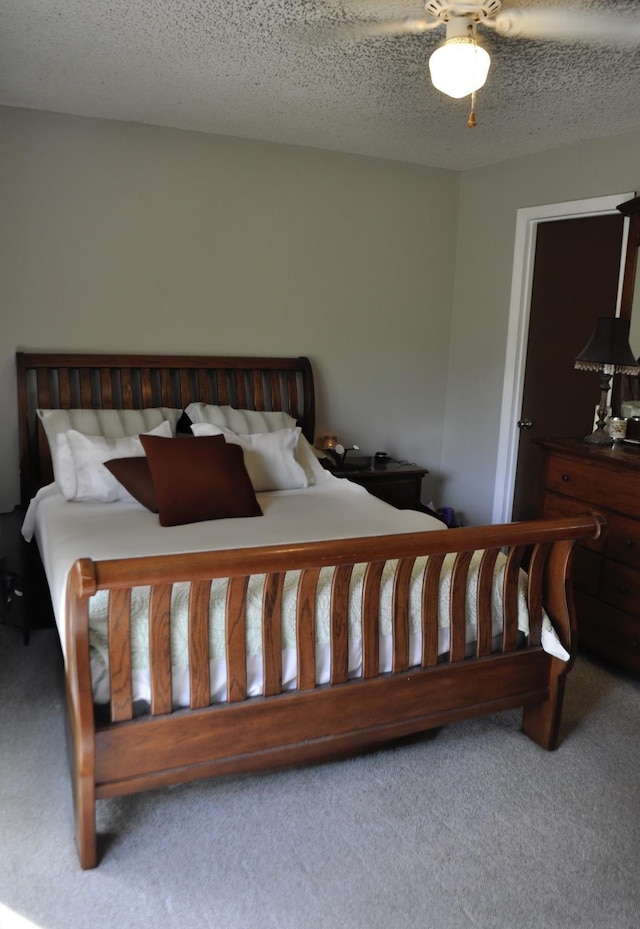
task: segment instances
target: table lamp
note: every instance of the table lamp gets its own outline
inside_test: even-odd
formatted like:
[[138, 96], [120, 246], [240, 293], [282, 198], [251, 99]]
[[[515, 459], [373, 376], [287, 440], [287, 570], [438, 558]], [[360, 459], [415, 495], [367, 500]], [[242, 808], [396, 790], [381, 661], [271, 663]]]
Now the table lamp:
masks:
[[629, 320], [616, 317], [601, 317], [597, 319], [596, 327], [588, 343], [576, 358], [574, 368], [581, 370], [600, 372], [600, 398], [597, 423], [593, 433], [585, 437], [585, 442], [601, 445], [610, 445], [612, 441], [605, 429], [607, 409], [607, 400], [612, 376], [617, 373], [636, 375], [640, 374], [640, 368], [629, 345]]

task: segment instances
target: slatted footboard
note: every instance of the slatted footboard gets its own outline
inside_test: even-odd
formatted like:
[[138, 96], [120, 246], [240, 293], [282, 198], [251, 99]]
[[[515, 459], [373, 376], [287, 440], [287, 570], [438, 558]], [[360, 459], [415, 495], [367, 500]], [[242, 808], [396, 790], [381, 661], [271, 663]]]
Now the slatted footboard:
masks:
[[[599, 535], [600, 525], [595, 517], [583, 516], [570, 519], [255, 549], [98, 562], [78, 561], [69, 577], [67, 625], [68, 661], [67, 685], [71, 724], [76, 811], [76, 834], [82, 867], [97, 864], [95, 800], [207, 776], [322, 760], [453, 721], [523, 705], [523, 730], [547, 749], [556, 747], [565, 678], [571, 664], [552, 657], [540, 648], [543, 608], [551, 619], [563, 645], [572, 655], [575, 650], [575, 631], [569, 574], [574, 541]], [[89, 599], [100, 590], [109, 590], [109, 630], [110, 724], [95, 725], [89, 657]], [[150, 586], [149, 627], [151, 698], [148, 713], [134, 717], [130, 635], [130, 599], [133, 586]], [[172, 584], [190, 582], [188, 634], [190, 708], [175, 710], [172, 705], [170, 642]], [[213, 580], [228, 577], [225, 628], [227, 679], [227, 702], [211, 704], [209, 652], [209, 593]], [[265, 576], [262, 606], [262, 652], [264, 696], [247, 698], [246, 599], [250, 577]], [[282, 607], [284, 574], [300, 571], [296, 602], [297, 682], [293, 691], [282, 691]], [[333, 568], [329, 615], [331, 667], [329, 684], [316, 683], [316, 587], [323, 567]], [[364, 564], [361, 617], [362, 677], [348, 679], [348, 593], [353, 570]], [[391, 614], [392, 670], [380, 674], [380, 587], [383, 567], [390, 559], [395, 563]], [[409, 587], [416, 558], [429, 556], [421, 581], [421, 653], [419, 666], [409, 667]], [[455, 553], [450, 585], [450, 643], [447, 655], [438, 656], [438, 591], [446, 553]], [[466, 657], [467, 585], [472, 554], [483, 550], [477, 581], [477, 633], [472, 657]], [[498, 652], [492, 639], [492, 588], [496, 561], [506, 553], [502, 595], [503, 629]], [[526, 593], [530, 624], [524, 648], [518, 643], [518, 582], [525, 557], [527, 565]]]

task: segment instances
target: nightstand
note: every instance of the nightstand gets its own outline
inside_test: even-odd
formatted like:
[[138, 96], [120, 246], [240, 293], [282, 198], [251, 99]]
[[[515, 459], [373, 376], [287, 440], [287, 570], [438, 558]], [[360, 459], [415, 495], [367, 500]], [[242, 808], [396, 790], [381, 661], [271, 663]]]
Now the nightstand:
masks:
[[383, 462], [375, 461], [370, 457], [348, 457], [344, 465], [329, 469], [337, 477], [346, 478], [364, 487], [372, 494], [382, 500], [400, 509], [426, 510], [420, 500], [422, 479], [428, 473], [427, 469], [389, 459]]
[[21, 527], [25, 512], [17, 508], [10, 512], [0, 513], [0, 623], [14, 626], [22, 630], [24, 642], [28, 645], [30, 634], [30, 625], [24, 587], [25, 565], [25, 543], [21, 535]]

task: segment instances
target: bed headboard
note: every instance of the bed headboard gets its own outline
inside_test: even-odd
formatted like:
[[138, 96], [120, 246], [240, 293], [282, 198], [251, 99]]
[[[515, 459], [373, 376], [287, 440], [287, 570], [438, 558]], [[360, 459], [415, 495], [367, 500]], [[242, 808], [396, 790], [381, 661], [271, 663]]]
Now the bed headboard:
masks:
[[47, 440], [36, 413], [36, 409], [132, 409], [161, 406], [184, 409], [190, 402], [198, 401], [260, 411], [283, 410], [295, 418], [307, 439], [313, 444], [315, 424], [315, 401], [313, 377], [309, 358], [227, 357], [152, 355], [52, 354], [18, 352], [16, 358], [18, 383], [21, 501], [24, 506], [39, 487], [52, 480], [51, 462]]

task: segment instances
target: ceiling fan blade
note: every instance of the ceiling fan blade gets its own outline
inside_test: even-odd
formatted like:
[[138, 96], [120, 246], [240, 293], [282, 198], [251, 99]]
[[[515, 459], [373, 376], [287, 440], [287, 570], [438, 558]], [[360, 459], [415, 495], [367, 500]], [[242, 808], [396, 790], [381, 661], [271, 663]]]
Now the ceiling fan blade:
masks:
[[364, 38], [400, 35], [419, 35], [442, 24], [439, 23], [430, 23], [427, 19], [409, 17], [401, 20], [378, 20], [362, 21], [331, 26], [320, 29], [320, 34], [327, 39], [355, 40]]
[[485, 20], [482, 25], [493, 25], [498, 33], [504, 36], [537, 39], [555, 40], [561, 42], [570, 42], [581, 41], [592, 44], [604, 44], [621, 46], [640, 44], [640, 16], [624, 16], [581, 13], [551, 8], [539, 9], [510, 10], [499, 12], [492, 22]]

